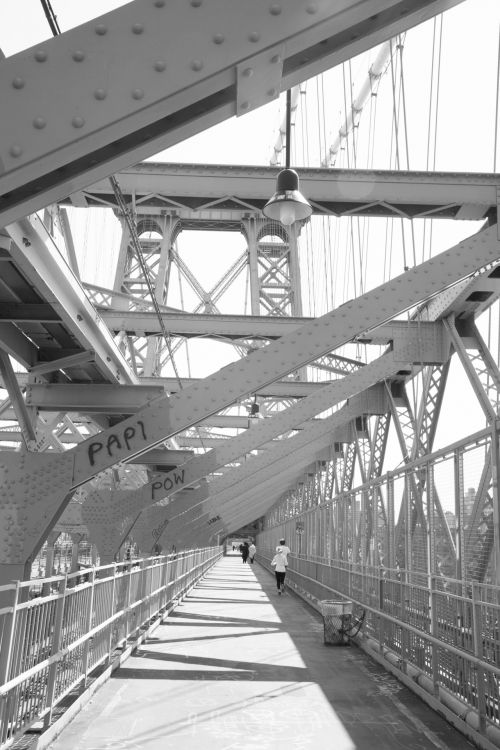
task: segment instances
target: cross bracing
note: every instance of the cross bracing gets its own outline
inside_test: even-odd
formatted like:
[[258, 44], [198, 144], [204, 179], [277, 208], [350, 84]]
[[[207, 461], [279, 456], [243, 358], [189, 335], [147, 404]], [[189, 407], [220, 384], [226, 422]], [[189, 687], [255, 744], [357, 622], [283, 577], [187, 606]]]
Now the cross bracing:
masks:
[[[497, 182], [495, 174], [301, 168], [302, 188], [312, 202], [314, 213], [327, 217], [472, 220], [484, 231], [459, 244], [440, 260], [416, 265], [400, 278], [395, 273], [373, 292], [360, 294], [325, 315], [304, 315], [299, 249], [311, 227], [296, 227], [292, 233], [266, 227], [259, 211], [273, 190], [275, 168], [155, 164], [126, 165], [142, 153], [138, 126], [151, 128], [148, 148], [170, 143], [226, 116], [248, 100], [250, 109], [265, 100], [269, 88], [262, 46], [255, 41], [255, 71], [250, 89], [243, 80], [217, 100], [214, 81], [227, 83], [227, 71], [212, 69], [203, 83], [187, 87], [184, 108], [202, 100], [207, 107], [187, 125], [187, 110], [166, 122], [179, 104], [175, 90], [168, 93], [163, 124], [155, 123], [148, 103], [139, 116], [129, 112], [117, 139], [116, 112], [104, 115], [102, 153], [95, 159], [95, 136], [89, 130], [77, 143], [64, 133], [50, 133], [60, 141], [51, 169], [66, 161], [66, 172], [49, 171], [47, 154], [9, 153], [4, 177], [6, 233], [2, 256], [7, 291], [0, 305], [2, 348], [21, 366], [17, 368], [3, 358], [2, 378], [9, 394], [2, 408], [2, 444], [9, 450], [23, 445], [23, 457], [10, 457], [11, 467], [20, 461], [28, 476], [53, 470], [65, 475], [53, 507], [45, 510], [44, 534], [76, 486], [84, 487], [98, 473], [118, 465], [117, 477], [129, 462], [148, 467], [147, 486], [163, 483], [186, 462], [171, 452], [185, 444], [197, 452], [191, 461], [207, 464], [194, 481], [208, 477], [208, 495], [198, 503], [220, 517], [211, 527], [211, 535], [266, 513], [289, 478], [313, 465], [311, 482], [305, 482], [309, 499], [351, 490], [355, 482], [375, 482], [383, 473], [389, 429], [399, 436], [402, 459], [409, 464], [432, 451], [452, 353], [456, 351], [491, 424], [497, 409], [495, 354], [475, 330], [475, 348], [469, 346], [475, 319], [496, 305], [498, 281], [490, 266], [499, 257], [496, 232]], [[75, 283], [74, 264], [60, 264], [40, 219], [22, 220], [23, 213], [51, 201], [70, 206], [118, 206], [105, 178], [118, 168], [117, 181], [132, 210], [144, 257], [171, 345], [167, 351], [141, 268], [124, 230], [115, 278], [108, 287]], [[451, 3], [414, 4], [402, 17], [381, 3], [379, 21], [368, 20], [366, 3], [350, 9], [344, 31], [353, 23], [361, 34], [347, 46], [329, 33], [340, 24], [334, 11], [305, 33], [300, 24], [282, 30], [288, 49], [278, 64], [280, 86], [330, 66], [389, 34], [396, 34]], [[207, 285], [178, 249], [184, 231], [221, 229], [245, 237], [246, 252], [233, 258], [219, 279]], [[405, 544], [394, 537], [392, 555], [426, 530], [428, 494], [449, 548], [439, 554], [455, 561], [436, 482], [417, 473], [404, 489], [398, 515], [393, 520]], [[335, 543], [364, 561], [379, 554], [375, 540], [381, 525], [392, 523], [383, 493], [374, 487], [362, 494], [363, 522]], [[164, 371], [178, 362], [190, 340], [209, 339], [227, 346], [234, 362], [209, 377], [191, 376], [187, 369], [178, 377]], [[223, 313], [224, 295], [247, 275], [250, 316]], [[188, 314], [169, 301], [174, 274], [198, 298]], [[353, 413], [353, 397], [382, 382], [388, 398], [381, 412], [371, 413], [368, 394]], [[403, 351], [390, 372], [371, 380], [379, 346]], [[486, 474], [475, 501], [476, 526], [483, 528], [493, 500]], [[443, 319], [451, 332], [439, 352], [423, 329]], [[349, 413], [354, 415], [337, 439], [321, 437], [327, 421]], [[270, 490], [260, 504], [254, 503], [259, 472]], [[412, 320], [387, 323], [419, 303], [426, 303]], [[184, 533], [204, 537], [200, 524], [182, 520]], [[57, 58], [61, 45], [56, 39], [40, 49]], [[330, 444], [340, 446], [335, 458], [321, 459]], [[29, 61], [7, 59], [6, 66], [26, 64], [25, 77], [30, 75]], [[465, 277], [460, 293], [444, 291]], [[487, 558], [495, 537], [491, 533], [482, 554]], [[294, 455], [279, 469], [278, 453]], [[302, 405], [316, 398], [306, 418]], [[246, 499], [236, 504], [228, 488]], [[343, 388], [337, 407], [331, 393]], [[308, 439], [309, 431], [318, 431], [317, 440]], [[483, 276], [470, 280], [480, 269], [487, 269]], [[240, 71], [237, 50], [232, 65]], [[327, 471], [316, 469], [326, 460]]]

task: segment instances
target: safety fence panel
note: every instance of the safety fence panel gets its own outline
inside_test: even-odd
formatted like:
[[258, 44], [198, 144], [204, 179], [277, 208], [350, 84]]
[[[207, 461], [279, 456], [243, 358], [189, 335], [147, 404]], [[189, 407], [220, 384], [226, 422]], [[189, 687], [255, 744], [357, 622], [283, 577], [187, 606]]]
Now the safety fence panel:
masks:
[[0, 750], [6, 748], [35, 723], [42, 721], [48, 727], [55, 706], [72, 691], [85, 689], [90, 673], [97, 667], [109, 663], [116, 649], [130, 645], [168, 607], [182, 598], [222, 555], [221, 549], [216, 547], [188, 551], [173, 555], [114, 564], [63, 576], [20, 582], [0, 588], [3, 594], [12, 596], [12, 604], [0, 610]]
[[[480, 735], [500, 746], [500, 587], [476, 582], [470, 584], [436, 575], [428, 577], [427, 586], [420, 585], [421, 575], [407, 570], [378, 568], [349, 563], [342, 560], [310, 559], [292, 554], [288, 558], [287, 583], [293, 589], [320, 608], [323, 600], [351, 601], [354, 606], [353, 614], [356, 619], [363, 612], [363, 623], [359, 642], [383, 657], [388, 665], [427, 691], [438, 708], [440, 703], [456, 713], [458, 721], [467, 722]], [[258, 538], [259, 562], [270, 569], [273, 549], [265, 545], [264, 538]]]

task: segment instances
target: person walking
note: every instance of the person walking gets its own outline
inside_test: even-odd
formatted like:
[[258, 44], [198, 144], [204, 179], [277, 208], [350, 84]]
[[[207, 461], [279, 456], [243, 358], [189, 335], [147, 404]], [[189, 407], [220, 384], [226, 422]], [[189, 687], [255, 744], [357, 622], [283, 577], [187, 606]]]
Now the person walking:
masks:
[[249, 546], [247, 542], [245, 542], [241, 545], [241, 549], [242, 561], [244, 563], [246, 563], [248, 558], [249, 552]]
[[256, 553], [256, 547], [255, 545], [252, 541], [249, 547], [249, 560], [250, 564], [253, 564], [255, 555]]
[[278, 546], [276, 553], [270, 565], [274, 568], [278, 593], [279, 596], [284, 592], [285, 588], [284, 586], [287, 567], [287, 560], [282, 548]]

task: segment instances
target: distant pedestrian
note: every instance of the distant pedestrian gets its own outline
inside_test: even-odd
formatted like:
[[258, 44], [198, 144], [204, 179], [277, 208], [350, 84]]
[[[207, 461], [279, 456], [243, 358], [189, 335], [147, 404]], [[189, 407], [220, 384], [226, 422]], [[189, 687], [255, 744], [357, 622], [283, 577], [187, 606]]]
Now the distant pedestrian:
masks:
[[255, 555], [256, 553], [256, 547], [254, 543], [252, 542], [249, 547], [249, 561], [252, 565], [253, 564]]
[[271, 562], [271, 566], [274, 567], [278, 594], [281, 595], [285, 589], [284, 585], [287, 568], [287, 560], [282, 548], [277, 546], [276, 554]]
[[277, 548], [276, 549], [276, 553], [281, 547], [281, 550], [284, 555], [286, 560], [286, 564], [288, 565], [288, 556], [291, 552], [290, 548], [287, 546], [284, 538], [283, 538], [279, 540], [279, 544]]
[[241, 546], [242, 563], [246, 563], [249, 555], [249, 546], [247, 542], [244, 542]]

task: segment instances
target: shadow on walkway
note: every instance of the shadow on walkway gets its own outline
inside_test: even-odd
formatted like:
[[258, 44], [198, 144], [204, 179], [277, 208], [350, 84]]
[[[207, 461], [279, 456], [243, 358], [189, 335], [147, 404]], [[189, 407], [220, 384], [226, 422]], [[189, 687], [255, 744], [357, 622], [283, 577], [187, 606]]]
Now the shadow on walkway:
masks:
[[243, 565], [239, 556], [224, 557], [129, 660], [113, 676], [52, 746], [53, 750], [118, 750], [122, 748], [133, 750], [269, 750], [279, 748], [293, 750], [464, 750], [472, 747], [460, 734], [357, 647], [326, 647], [323, 642], [323, 626], [320, 616], [292, 594], [277, 596], [274, 578], [257, 564]]

